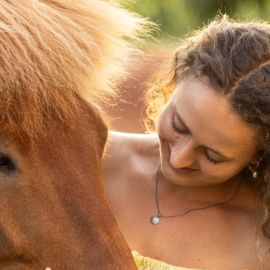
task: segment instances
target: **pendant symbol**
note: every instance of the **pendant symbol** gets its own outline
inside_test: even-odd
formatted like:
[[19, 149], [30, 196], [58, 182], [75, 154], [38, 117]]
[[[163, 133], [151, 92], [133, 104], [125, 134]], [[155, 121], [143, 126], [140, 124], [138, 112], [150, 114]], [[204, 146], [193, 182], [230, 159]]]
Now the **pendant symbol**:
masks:
[[150, 219], [150, 222], [154, 225], [158, 224], [160, 219], [159, 220], [159, 216], [158, 215], [154, 215], [156, 216], [152, 216]]

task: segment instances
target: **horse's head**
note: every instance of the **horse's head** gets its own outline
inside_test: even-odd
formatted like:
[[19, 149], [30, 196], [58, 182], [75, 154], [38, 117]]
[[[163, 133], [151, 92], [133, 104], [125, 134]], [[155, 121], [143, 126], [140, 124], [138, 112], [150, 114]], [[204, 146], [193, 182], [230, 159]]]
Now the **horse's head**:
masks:
[[102, 180], [101, 161], [107, 137], [107, 128], [100, 115], [99, 109], [92, 104], [114, 93], [115, 86], [123, 76], [124, 72], [122, 66], [132, 51], [130, 42], [137, 38], [137, 33], [144, 22], [116, 6], [100, 0], [0, 0], [0, 196], [0, 269], [44, 269], [49, 266], [52, 270], [67, 269], [136, 269], [129, 250], [118, 229], [106, 200]]
[[0, 269], [44, 269], [48, 266], [52, 269], [89, 269], [116, 269], [119, 265], [116, 259], [128, 258], [130, 253], [117, 228], [104, 195], [100, 162], [107, 136], [107, 128], [96, 111], [86, 102], [81, 101], [81, 112], [77, 112], [77, 123], [71, 128], [59, 128], [58, 122], [51, 122], [49, 127], [54, 134], [47, 137], [31, 141], [26, 138], [20, 139], [16, 133], [0, 133], [0, 192], [1, 196], [0, 209]]

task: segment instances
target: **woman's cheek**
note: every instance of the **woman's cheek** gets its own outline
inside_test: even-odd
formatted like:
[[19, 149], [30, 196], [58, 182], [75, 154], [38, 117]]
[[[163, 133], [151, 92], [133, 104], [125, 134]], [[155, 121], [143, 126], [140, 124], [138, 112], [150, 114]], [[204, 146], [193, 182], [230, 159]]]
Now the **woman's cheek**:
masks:
[[215, 165], [206, 160], [201, 160], [200, 165], [201, 170], [203, 174], [209, 178], [210, 182], [215, 183], [217, 183], [225, 181], [231, 178], [239, 172], [233, 167], [233, 168], [227, 164], [219, 164]]

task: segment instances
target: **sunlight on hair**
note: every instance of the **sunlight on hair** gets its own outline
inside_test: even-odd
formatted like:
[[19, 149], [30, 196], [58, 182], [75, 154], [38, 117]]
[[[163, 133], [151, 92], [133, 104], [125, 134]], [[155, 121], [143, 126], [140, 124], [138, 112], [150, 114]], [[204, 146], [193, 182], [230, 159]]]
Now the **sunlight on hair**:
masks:
[[78, 96], [93, 102], [109, 102], [110, 98], [117, 96], [117, 85], [126, 77], [125, 63], [131, 60], [138, 52], [137, 48], [141, 45], [143, 39], [148, 36], [151, 31], [152, 24], [133, 13], [122, 9], [118, 1], [86, 0], [42, 0], [2, 1], [0, 8], [0, 60], [1, 64], [0, 77], [0, 118], [3, 128], [22, 131], [29, 136], [41, 131], [51, 119], [62, 122], [68, 125], [74, 121], [74, 113], [77, 108]]

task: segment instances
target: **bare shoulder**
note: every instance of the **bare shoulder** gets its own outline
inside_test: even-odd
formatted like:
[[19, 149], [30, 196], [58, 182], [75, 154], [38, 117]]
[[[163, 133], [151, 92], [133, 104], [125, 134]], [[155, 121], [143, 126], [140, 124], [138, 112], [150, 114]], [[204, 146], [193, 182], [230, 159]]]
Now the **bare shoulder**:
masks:
[[108, 144], [103, 163], [103, 170], [115, 170], [122, 167], [135, 159], [138, 162], [140, 162], [140, 159], [145, 159], [153, 157], [153, 158], [158, 155], [158, 136], [155, 134], [135, 134], [118, 132], [110, 131], [109, 134]]
[[104, 169], [109, 168], [107, 169], [112, 169], [121, 166], [126, 163], [135, 158], [145, 158], [149, 157], [158, 153], [158, 138], [156, 134], [140, 134], [124, 133], [120, 132], [110, 131], [109, 134], [108, 144], [104, 160]]

